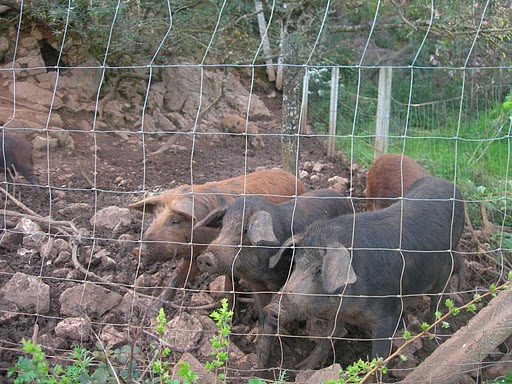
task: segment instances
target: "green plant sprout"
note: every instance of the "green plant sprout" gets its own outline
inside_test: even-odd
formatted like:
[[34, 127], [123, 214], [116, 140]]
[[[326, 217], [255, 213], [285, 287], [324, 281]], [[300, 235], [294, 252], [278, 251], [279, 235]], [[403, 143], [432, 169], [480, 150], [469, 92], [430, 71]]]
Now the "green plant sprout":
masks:
[[[230, 323], [234, 312], [228, 310], [228, 300], [224, 297], [221, 301], [221, 307], [209, 315], [213, 318], [218, 329], [217, 333], [212, 336], [210, 340], [212, 347], [211, 355], [215, 358], [210, 362], [206, 362], [205, 366], [208, 371], [221, 368], [228, 359], [228, 354], [227, 349], [229, 345], [229, 341], [228, 337], [231, 330]], [[218, 376], [221, 380], [225, 380], [225, 374], [218, 374]]]

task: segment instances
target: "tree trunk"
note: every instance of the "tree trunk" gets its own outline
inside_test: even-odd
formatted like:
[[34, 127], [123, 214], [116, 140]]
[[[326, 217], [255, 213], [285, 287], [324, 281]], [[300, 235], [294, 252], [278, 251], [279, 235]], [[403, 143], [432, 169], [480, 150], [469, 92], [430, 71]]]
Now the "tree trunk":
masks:
[[298, 48], [297, 33], [293, 32], [288, 33], [287, 27], [285, 25], [285, 37], [283, 41], [284, 76], [283, 87], [283, 108], [282, 131], [283, 135], [281, 139], [282, 147], [283, 168], [292, 174], [297, 175], [298, 169], [297, 165], [298, 159], [297, 147], [298, 133], [300, 122], [300, 118], [302, 78], [301, 74], [303, 70], [298, 66], [290, 66], [290, 64], [297, 64], [299, 55]]
[[504, 290], [473, 318], [469, 321], [468, 325], [462, 328], [438, 348], [400, 383], [425, 383], [448, 384], [456, 383], [466, 374], [478, 369], [482, 366], [481, 361], [512, 334], [512, 290]]
[[262, 45], [266, 66], [267, 75], [270, 82], [274, 82], [276, 80], [276, 76], [273, 64], [272, 58], [269, 41], [267, 31], [267, 25], [264, 14], [263, 10], [263, 6], [261, 0], [254, 0], [255, 6], [256, 11], [258, 12], [257, 16], [259, 28], [259, 32], [262, 39]]

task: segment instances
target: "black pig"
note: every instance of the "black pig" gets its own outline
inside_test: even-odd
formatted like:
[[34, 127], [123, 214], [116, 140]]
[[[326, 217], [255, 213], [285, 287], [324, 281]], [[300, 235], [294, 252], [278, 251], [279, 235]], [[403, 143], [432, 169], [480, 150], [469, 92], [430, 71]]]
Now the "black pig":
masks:
[[8, 182], [12, 182], [13, 180], [12, 176], [17, 172], [24, 176], [25, 179], [30, 183], [34, 185], [40, 184], [38, 178], [34, 173], [34, 165], [32, 155], [32, 144], [24, 138], [16, 133], [8, 132], [4, 130], [2, 134], [0, 131], [0, 140], [3, 149], [0, 155], [0, 166], [2, 171], [5, 175]]
[[[300, 233], [316, 220], [324, 218], [331, 218], [353, 212], [352, 204], [348, 198], [332, 190], [324, 189], [309, 192], [290, 201], [274, 204], [254, 196], [240, 197], [228, 208], [220, 209], [212, 212], [196, 226], [222, 226], [220, 234], [197, 259], [199, 269], [210, 274], [222, 274], [243, 279], [248, 282], [253, 292], [270, 291], [276, 292], [282, 287], [289, 273], [290, 261], [282, 259], [272, 270], [267, 267], [271, 256], [275, 254], [284, 241], [294, 234]], [[263, 308], [271, 297], [262, 298], [263, 294], [259, 294], [255, 296], [261, 326], [263, 322]]]
[[[391, 340], [400, 319], [402, 310], [402, 295], [437, 294], [444, 292], [451, 274], [461, 264], [460, 255], [453, 253], [464, 227], [464, 209], [461, 194], [453, 184], [443, 179], [430, 177], [416, 180], [402, 202], [398, 202], [382, 210], [343, 216], [334, 219], [318, 221], [309, 227], [303, 235], [296, 239], [289, 239], [283, 246], [280, 252], [271, 258], [269, 267], [278, 265], [282, 257], [289, 258], [291, 244], [295, 245], [293, 270], [282, 290], [264, 310], [265, 316], [264, 334], [275, 334], [276, 327], [284, 325], [290, 321], [306, 319], [312, 316], [328, 320], [324, 332], [335, 337], [343, 337], [343, 322], [366, 326], [371, 332], [373, 357], [388, 357], [391, 347]], [[331, 343], [328, 339], [321, 339], [314, 350], [305, 360], [297, 365], [301, 368], [314, 368], [320, 364]], [[268, 365], [271, 337], [261, 338], [257, 349], [261, 365]], [[431, 311], [436, 307], [438, 300], [431, 299]]]

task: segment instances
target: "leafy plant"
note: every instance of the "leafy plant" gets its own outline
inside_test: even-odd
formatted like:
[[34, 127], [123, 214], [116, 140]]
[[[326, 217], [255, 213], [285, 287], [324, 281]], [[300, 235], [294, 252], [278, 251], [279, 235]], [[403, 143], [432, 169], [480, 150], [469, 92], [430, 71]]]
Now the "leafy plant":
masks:
[[[205, 366], [207, 370], [211, 371], [222, 367], [228, 359], [228, 355], [227, 348], [229, 344], [229, 340], [228, 337], [231, 330], [230, 323], [234, 312], [228, 310], [228, 300], [224, 297], [221, 301], [221, 306], [219, 310], [212, 313], [209, 316], [213, 318], [218, 329], [217, 333], [210, 339], [212, 346], [211, 354], [215, 358], [210, 362], [206, 362]], [[219, 374], [219, 379], [224, 380], [225, 378], [225, 374]]]

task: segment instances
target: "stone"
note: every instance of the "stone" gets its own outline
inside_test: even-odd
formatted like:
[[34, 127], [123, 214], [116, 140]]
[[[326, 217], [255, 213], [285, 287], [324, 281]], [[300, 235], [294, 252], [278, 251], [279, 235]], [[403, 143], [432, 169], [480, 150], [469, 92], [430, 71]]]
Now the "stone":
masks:
[[91, 225], [104, 230], [112, 230], [117, 229], [119, 234], [120, 229], [124, 232], [128, 231], [132, 223], [132, 216], [130, 210], [127, 208], [123, 208], [115, 206], [111, 206], [102, 209], [95, 214], [90, 220]]
[[58, 90], [66, 94], [71, 93], [80, 95], [81, 99], [91, 100], [95, 100], [102, 80], [102, 72], [101, 63], [90, 59], [88, 62], [81, 63], [81, 68], [69, 68], [61, 70], [62, 74], [59, 80], [58, 86]]
[[335, 364], [330, 366], [323, 369], [314, 371], [310, 370], [303, 371], [298, 374], [295, 379], [295, 383], [312, 384], [324, 383], [330, 380], [338, 380], [340, 377], [339, 372], [342, 368], [339, 364]]
[[89, 282], [66, 289], [61, 295], [59, 299], [61, 307], [60, 310], [61, 314], [67, 316], [79, 316], [84, 312], [89, 316], [101, 316], [119, 304], [122, 300], [122, 296], [105, 288]]
[[189, 370], [194, 372], [199, 378], [197, 382], [200, 383], [217, 383], [218, 381], [214, 373], [207, 371], [203, 364], [198, 361], [192, 354], [188, 353], [184, 353], [181, 357], [178, 363], [174, 366], [173, 370], [173, 374], [170, 381], [177, 380], [180, 378], [178, 374], [181, 363], [189, 363]]
[[86, 319], [79, 317], [74, 317], [65, 319], [57, 324], [55, 328], [55, 332], [57, 336], [66, 339], [76, 340], [83, 341], [88, 341], [90, 337], [91, 327], [90, 322]]
[[319, 163], [315, 163], [313, 166], [312, 171], [316, 173], [321, 173], [322, 169], [323, 171], [324, 165], [325, 164]]
[[47, 109], [49, 109], [51, 105], [54, 109], [62, 107], [63, 103], [62, 99], [58, 95], [54, 95], [54, 92], [50, 91], [39, 86], [25, 81], [17, 81], [16, 84], [16, 88], [14, 88], [14, 84], [9, 85], [9, 90], [14, 96], [14, 89], [16, 92], [16, 99], [17, 99], [36, 104], [43, 106]]
[[121, 346], [129, 342], [129, 336], [125, 333], [118, 331], [113, 325], [109, 324], [104, 327], [101, 332], [100, 337], [101, 341], [113, 349], [119, 348]]
[[203, 333], [203, 327], [201, 322], [198, 317], [185, 312], [180, 315], [175, 317], [168, 322], [168, 328], [164, 334], [164, 337], [172, 348], [182, 352], [188, 351], [196, 348]]
[[32, 142], [34, 152], [35, 151], [42, 152], [51, 151], [55, 150], [59, 145], [58, 139], [49, 139], [38, 136], [36, 136]]
[[307, 171], [303, 170], [302, 169], [299, 173], [299, 178], [302, 180], [307, 178], [308, 176], [309, 178], [309, 173]]
[[0, 297], [2, 297], [6, 300], [15, 304], [22, 311], [33, 314], [40, 314], [44, 315], [49, 313], [50, 307], [50, 286], [41, 281], [41, 279], [32, 276], [17, 272], [0, 291]]

